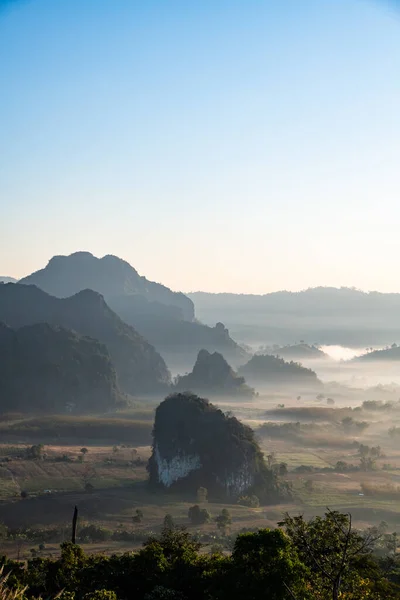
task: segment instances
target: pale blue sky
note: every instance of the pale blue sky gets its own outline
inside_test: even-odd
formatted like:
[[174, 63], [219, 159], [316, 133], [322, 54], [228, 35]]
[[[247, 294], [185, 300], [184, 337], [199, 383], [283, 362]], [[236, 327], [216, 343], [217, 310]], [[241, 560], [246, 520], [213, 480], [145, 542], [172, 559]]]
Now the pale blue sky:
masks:
[[22, 276], [45, 265], [51, 256], [85, 249], [99, 256], [112, 252], [130, 262], [142, 273], [175, 289], [264, 293], [279, 289], [299, 289], [317, 285], [341, 285], [400, 292], [400, 3], [375, 0], [11, 0], [0, 1], [0, 275]]

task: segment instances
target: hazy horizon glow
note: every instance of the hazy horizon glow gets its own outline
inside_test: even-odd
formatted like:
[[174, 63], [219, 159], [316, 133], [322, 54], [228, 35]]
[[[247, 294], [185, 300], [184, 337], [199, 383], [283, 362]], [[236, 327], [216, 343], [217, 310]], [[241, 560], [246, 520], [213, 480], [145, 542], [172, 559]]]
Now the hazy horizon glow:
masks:
[[0, 274], [19, 278], [44, 267], [52, 256], [86, 250], [98, 256], [112, 253], [130, 262], [141, 274], [176, 290], [255, 293], [320, 286], [355, 287], [365, 290], [400, 291], [400, 282], [395, 277], [400, 249], [400, 167], [400, 13], [395, 4], [377, 0], [246, 0], [204, 0], [200, 3], [171, 0], [120, 2], [113, 0], [37, 0], [0, 2], [0, 74], [2, 85], [0, 100]]

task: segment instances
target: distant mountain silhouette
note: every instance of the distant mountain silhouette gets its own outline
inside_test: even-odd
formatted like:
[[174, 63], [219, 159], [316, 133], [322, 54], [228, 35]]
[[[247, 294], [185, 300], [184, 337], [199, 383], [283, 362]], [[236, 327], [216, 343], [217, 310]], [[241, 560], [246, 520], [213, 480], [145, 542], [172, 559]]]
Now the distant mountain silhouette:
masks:
[[141, 305], [148, 303], [150, 313], [154, 302], [153, 311], [156, 315], [158, 306], [171, 307], [171, 316], [191, 321], [194, 317], [194, 303], [182, 293], [173, 292], [168, 288], [160, 284], [152, 282], [142, 276], [127, 262], [110, 254], [99, 259], [88, 252], [77, 252], [68, 256], [56, 256], [51, 259], [45, 268], [35, 272], [19, 281], [20, 283], [36, 285], [51, 295], [62, 298], [68, 297], [86, 289], [91, 289], [103, 295], [108, 302], [113, 298], [117, 298], [121, 296], [130, 298], [135, 302], [135, 296], [141, 297]]
[[289, 345], [281, 347], [274, 347], [270, 350], [269, 354], [291, 360], [312, 359], [323, 359], [328, 358], [328, 355], [321, 350], [316, 346], [303, 343], [298, 343], [300, 344]]
[[0, 283], [14, 283], [18, 281], [14, 278], [5, 276], [0, 276]]
[[163, 359], [150, 344], [131, 327], [122, 321], [107, 305], [102, 295], [91, 290], [84, 290], [71, 297], [63, 299], [55, 298], [34, 285], [6, 284], [0, 286], [0, 320], [11, 327], [16, 328], [42, 322], [74, 330], [81, 334], [100, 340], [107, 346], [116, 369], [119, 384], [124, 391], [131, 394], [161, 391], [170, 381], [170, 375]]
[[298, 292], [281, 291], [263, 295], [233, 294], [228, 293], [214, 294], [199, 292], [187, 294], [195, 303], [197, 316], [205, 323], [212, 323], [223, 314], [224, 321], [234, 337], [247, 344], [255, 345], [274, 344], [283, 345], [292, 344], [294, 340], [307, 339], [319, 345], [340, 345], [350, 347], [364, 347], [374, 345], [385, 345], [400, 340], [400, 293], [365, 292], [352, 288], [317, 287]]
[[394, 344], [391, 347], [379, 350], [371, 351], [359, 356], [352, 359], [352, 362], [357, 362], [390, 361], [400, 361], [400, 346]]
[[246, 385], [244, 377], [241, 377], [236, 374], [221, 354], [217, 352], [211, 353], [203, 349], [199, 353], [195, 364], [191, 373], [186, 375], [177, 377], [175, 386], [177, 390], [208, 393], [218, 395], [233, 395], [252, 396], [255, 392]]
[[0, 411], [55, 412], [97, 412], [115, 408], [120, 397], [117, 385], [116, 373], [106, 346], [91, 338], [80, 336], [74, 332], [43, 323], [27, 326], [14, 330], [0, 322], [0, 378], [1, 384]]
[[259, 382], [263, 382], [267, 383], [271, 382], [288, 383], [300, 382], [301, 381], [315, 384], [320, 383], [315, 372], [312, 370], [304, 367], [300, 364], [295, 362], [287, 362], [280, 358], [270, 355], [254, 355], [246, 364], [239, 368], [238, 373], [246, 378], [250, 382], [255, 385]]
[[20, 284], [33, 284], [47, 292], [58, 297], [70, 296], [84, 289], [91, 289], [104, 295], [107, 304], [127, 323], [131, 325], [161, 353], [170, 365], [177, 369], [188, 368], [192, 365], [200, 349], [223, 352], [227, 358], [235, 363], [246, 359], [246, 353], [230, 337], [226, 328], [219, 322], [214, 328], [203, 325], [194, 320], [194, 306], [191, 300], [182, 294], [173, 292], [161, 284], [156, 284], [138, 275], [137, 271], [126, 262], [114, 256], [106, 256], [100, 259], [87, 252], [78, 252], [69, 256], [57, 256], [51, 259], [45, 268], [21, 280]]

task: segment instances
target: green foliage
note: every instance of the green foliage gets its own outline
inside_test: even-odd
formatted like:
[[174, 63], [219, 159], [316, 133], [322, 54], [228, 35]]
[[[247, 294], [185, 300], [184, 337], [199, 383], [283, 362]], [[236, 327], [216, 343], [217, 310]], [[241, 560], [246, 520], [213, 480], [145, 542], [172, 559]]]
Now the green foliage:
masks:
[[219, 530], [224, 534], [226, 535], [232, 522], [231, 516], [228, 510], [224, 508], [221, 512], [221, 514], [216, 517], [215, 516], [215, 521]]
[[171, 530], [175, 528], [175, 523], [173, 518], [171, 514], [166, 514], [163, 521], [163, 526], [165, 530]]
[[42, 444], [37, 444], [27, 448], [26, 453], [26, 457], [27, 459], [38, 460], [42, 459], [44, 454], [44, 445]]
[[260, 502], [258, 497], [255, 495], [251, 495], [253, 496], [242, 496], [238, 499], [237, 503], [243, 506], [246, 506], [252, 508], [257, 508], [260, 506]]
[[0, 411], [16, 410], [24, 412], [64, 412], [69, 409], [78, 412], [101, 410], [116, 406], [119, 396], [115, 371], [106, 347], [96, 340], [83, 337], [59, 327], [52, 327], [44, 322], [16, 330], [0, 327], [0, 375], [2, 382], [2, 390]]
[[201, 525], [207, 523], [211, 520], [211, 515], [207, 509], [201, 509], [198, 505], [191, 506], [188, 511], [188, 517], [193, 525]]
[[111, 538], [111, 532], [103, 527], [92, 524], [88, 524], [80, 527], [78, 531], [78, 537], [81, 542], [102, 542], [107, 540]]
[[173, 485], [195, 492], [201, 484], [206, 484], [209, 490], [231, 496], [238, 496], [237, 487], [234, 480], [237, 474], [244, 470], [248, 475], [253, 474], [254, 485], [250, 491], [258, 496], [264, 502], [276, 501], [283, 496], [276, 475], [266, 466], [263, 456], [252, 429], [239, 421], [235, 417], [226, 415], [207, 400], [198, 397], [190, 393], [171, 395], [157, 407], [153, 432], [153, 452], [148, 465], [151, 485], [156, 486], [160, 484], [156, 452], [167, 462], [177, 457], [188, 455], [198, 456], [202, 467], [193, 471], [188, 478], [181, 479]]
[[[334, 511], [329, 511], [322, 517], [316, 517], [307, 522], [302, 516], [292, 517], [287, 514], [280, 524], [284, 529], [298, 553], [300, 559], [311, 572], [310, 587], [315, 594], [320, 594], [322, 598], [330, 598], [336, 600], [344, 593], [354, 593], [366, 578], [372, 578], [371, 587], [379, 588], [382, 578], [372, 558], [372, 550], [377, 537], [371, 531], [363, 535], [353, 529], [351, 516]], [[349, 598], [358, 597], [349, 595]]]
[[117, 596], [115, 592], [110, 590], [100, 589], [89, 593], [84, 596], [84, 600], [117, 600]]
[[[259, 600], [263, 598], [274, 600], [355, 600], [393, 600], [399, 597], [397, 582], [400, 577], [400, 567], [396, 552], [398, 544], [397, 535], [383, 533], [384, 527], [363, 533], [352, 530], [350, 516], [330, 511], [323, 517], [319, 517], [307, 522], [301, 517], [285, 517], [281, 529], [257, 531], [238, 535], [232, 546], [232, 552], [224, 557], [222, 547], [214, 544], [210, 554], [204, 553], [200, 544], [186, 531], [177, 527], [163, 529], [160, 535], [149, 537], [141, 550], [108, 557], [101, 555], [86, 555], [80, 547], [69, 543], [62, 544], [60, 558], [49, 559], [36, 556], [25, 564], [0, 558], [0, 569], [3, 568], [3, 581], [0, 574], [0, 600], [29, 600], [58, 597], [62, 600], [222, 600]], [[379, 550], [379, 558], [373, 558], [372, 549]], [[220, 515], [229, 518], [229, 513], [223, 511]]]

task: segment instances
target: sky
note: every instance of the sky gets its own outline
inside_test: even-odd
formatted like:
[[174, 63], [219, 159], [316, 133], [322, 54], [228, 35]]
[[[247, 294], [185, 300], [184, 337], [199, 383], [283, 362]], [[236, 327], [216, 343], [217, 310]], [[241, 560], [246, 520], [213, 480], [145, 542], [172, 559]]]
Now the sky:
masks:
[[125, 259], [146, 277], [182, 291], [264, 293], [282, 289], [297, 290], [320, 285], [351, 286], [366, 290], [400, 291], [399, 261], [400, 249], [400, 1], [378, 0], [93, 0], [0, 0], [0, 274], [19, 278], [45, 266], [52, 256], [86, 250], [98, 256], [113, 254]]

